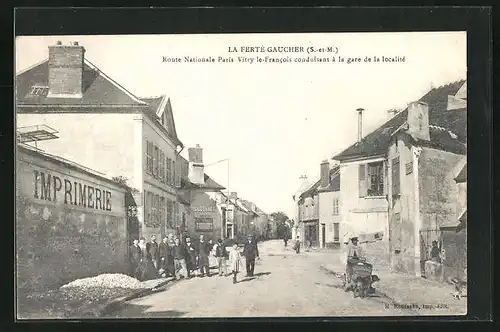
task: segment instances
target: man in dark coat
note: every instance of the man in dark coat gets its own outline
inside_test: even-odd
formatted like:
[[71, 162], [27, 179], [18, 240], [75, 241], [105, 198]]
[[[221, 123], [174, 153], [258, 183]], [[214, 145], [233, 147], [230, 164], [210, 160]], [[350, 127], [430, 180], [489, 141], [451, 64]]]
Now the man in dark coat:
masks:
[[200, 234], [200, 240], [198, 248], [198, 264], [200, 268], [201, 277], [205, 277], [205, 273], [210, 278], [209, 262], [210, 244], [204, 240], [204, 236]]
[[146, 247], [147, 249], [148, 257], [152, 262], [154, 266], [154, 267], [157, 271], [159, 267], [159, 247], [157, 242], [156, 241], [156, 237], [153, 233], [153, 235], [151, 235], [151, 241], [147, 243]]
[[142, 253], [140, 248], [138, 244], [139, 243], [138, 239], [134, 239], [133, 242], [132, 246], [130, 248], [130, 275], [135, 278], [139, 278], [139, 264], [141, 260]]
[[165, 236], [159, 246], [160, 267], [161, 271], [162, 269], [162, 274], [165, 273], [165, 275], [169, 275], [171, 269], [169, 269], [169, 264], [171, 264], [170, 260], [172, 256], [170, 252], [170, 248], [167, 242], [167, 237]]
[[186, 259], [188, 274], [188, 278], [190, 278], [192, 273], [197, 269], [197, 265], [196, 260], [197, 254], [196, 250], [189, 237], [187, 237], [185, 241], [186, 250], [188, 254], [187, 258]]
[[254, 275], [255, 259], [259, 257], [258, 247], [256, 242], [254, 241], [252, 236], [250, 234], [248, 237], [248, 242], [246, 243], [245, 244], [243, 252], [243, 257], [244, 255], [246, 261], [246, 265], [247, 277], [251, 277]]

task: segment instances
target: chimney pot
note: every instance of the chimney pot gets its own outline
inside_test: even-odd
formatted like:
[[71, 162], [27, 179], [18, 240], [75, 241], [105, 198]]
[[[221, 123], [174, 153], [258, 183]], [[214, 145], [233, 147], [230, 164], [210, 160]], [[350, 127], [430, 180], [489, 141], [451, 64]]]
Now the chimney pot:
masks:
[[56, 44], [57, 45], [62, 45], [62, 42], [61, 41], [57, 41]]
[[330, 166], [328, 161], [324, 159], [320, 166], [320, 184], [322, 188], [328, 187], [329, 183], [329, 176]]
[[79, 42], [78, 41], [74, 41], [76, 42], [73, 42], [74, 47], [75, 46], [79, 46]]
[[358, 112], [358, 136], [357, 141], [358, 143], [361, 142], [362, 138], [362, 114], [364, 111], [364, 109], [363, 108], [359, 108], [355, 110]]

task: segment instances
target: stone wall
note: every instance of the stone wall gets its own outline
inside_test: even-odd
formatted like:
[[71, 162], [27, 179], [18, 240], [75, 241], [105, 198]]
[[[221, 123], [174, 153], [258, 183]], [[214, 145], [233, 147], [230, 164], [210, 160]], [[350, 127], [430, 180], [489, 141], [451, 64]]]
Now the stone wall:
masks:
[[[17, 264], [17, 288], [29, 291], [52, 289], [76, 279], [104, 273], [121, 273], [126, 271], [128, 246], [127, 221], [125, 210], [125, 189], [103, 178], [92, 175], [77, 168], [38, 154], [36, 152], [20, 151], [17, 154], [16, 244]], [[63, 191], [57, 193], [58, 183], [56, 179], [61, 179], [63, 183], [82, 184], [94, 188], [94, 193], [87, 195], [85, 207], [81, 202]], [[93, 209], [88, 202], [95, 203], [95, 191], [97, 187], [103, 192], [109, 192], [109, 204], [93, 204]], [[53, 181], [49, 191], [48, 187], [48, 174]], [[42, 171], [46, 182], [42, 185]], [[46, 194], [51, 192], [50, 198]]]

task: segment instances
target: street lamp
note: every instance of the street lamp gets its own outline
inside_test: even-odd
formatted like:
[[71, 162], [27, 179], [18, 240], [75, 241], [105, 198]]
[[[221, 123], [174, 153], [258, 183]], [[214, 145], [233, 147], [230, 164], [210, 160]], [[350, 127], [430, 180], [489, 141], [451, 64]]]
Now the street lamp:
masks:
[[[230, 159], [226, 158], [224, 159], [219, 160], [215, 162], [214, 162], [204, 165], [205, 168], [210, 166], [224, 162], [227, 162], [227, 198], [228, 200], [227, 205], [228, 208], [229, 204], [229, 198], [230, 194], [229, 185], [229, 163]], [[221, 227], [221, 238], [224, 238], [225, 236], [225, 229], [227, 226], [227, 212], [228, 210], [226, 208], [226, 219], [224, 222], [226, 227]]]

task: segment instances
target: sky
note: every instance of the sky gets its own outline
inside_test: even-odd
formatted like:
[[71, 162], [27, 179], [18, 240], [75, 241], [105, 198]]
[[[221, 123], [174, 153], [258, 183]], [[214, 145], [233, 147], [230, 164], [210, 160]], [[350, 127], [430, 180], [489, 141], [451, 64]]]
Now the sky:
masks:
[[[330, 33], [262, 34], [166, 35], [88, 36], [53, 36], [17, 37], [16, 42], [16, 73], [48, 58], [48, 47], [59, 40], [66, 44], [77, 40], [86, 50], [86, 58], [114, 80], [138, 97], [158, 96], [164, 94], [170, 96], [178, 136], [186, 147], [200, 145], [203, 149], [204, 164], [209, 164], [224, 159], [230, 160], [205, 167], [205, 172], [231, 191], [237, 192], [239, 197], [253, 202], [266, 212], [283, 211], [293, 218], [294, 204], [292, 197], [300, 185], [299, 176], [306, 175], [312, 182], [318, 179], [322, 160], [331, 158], [355, 142], [357, 137], [357, 108], [364, 108], [363, 121], [363, 137], [389, 119], [388, 109], [403, 108], [410, 102], [418, 99], [432, 88], [466, 78], [466, 32], [415, 32], [411, 33]], [[321, 57], [361, 58], [361, 63], [238, 63], [236, 56], [285, 57], [299, 58], [316, 56]], [[241, 51], [240, 46], [298, 46], [319, 48], [333, 46], [339, 53], [228, 53], [229, 46]], [[163, 57], [173, 58], [198, 57], [234, 57], [234, 63], [217, 63], [163, 62]], [[367, 57], [405, 57], [405, 61], [396, 63], [362, 61]], [[182, 153], [186, 158], [187, 147]]]

